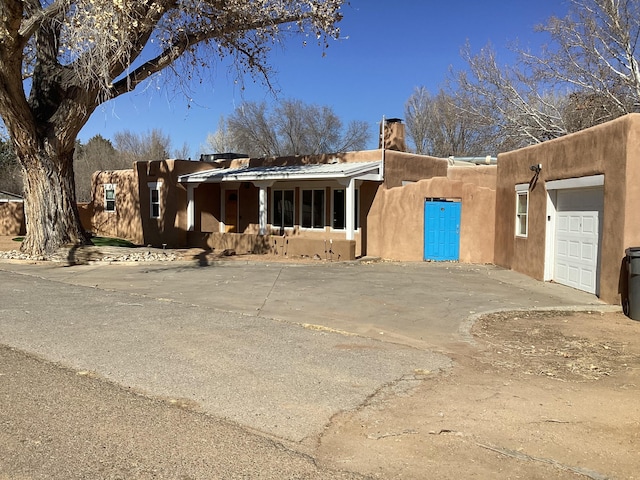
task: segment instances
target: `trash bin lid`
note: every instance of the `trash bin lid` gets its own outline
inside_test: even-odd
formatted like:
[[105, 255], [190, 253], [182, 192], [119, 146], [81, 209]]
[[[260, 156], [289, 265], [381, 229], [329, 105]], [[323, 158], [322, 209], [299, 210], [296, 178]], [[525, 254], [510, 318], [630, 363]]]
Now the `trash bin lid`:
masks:
[[637, 258], [635, 257], [640, 257], [640, 247], [630, 247], [625, 250], [626, 257], [627, 256]]

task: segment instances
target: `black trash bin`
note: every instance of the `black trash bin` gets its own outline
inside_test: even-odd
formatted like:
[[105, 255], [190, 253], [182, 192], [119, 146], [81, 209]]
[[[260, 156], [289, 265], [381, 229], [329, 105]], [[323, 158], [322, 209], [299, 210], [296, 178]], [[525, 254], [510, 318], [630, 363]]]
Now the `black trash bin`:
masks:
[[628, 275], [627, 302], [626, 314], [633, 320], [640, 320], [640, 247], [633, 247], [625, 249]]

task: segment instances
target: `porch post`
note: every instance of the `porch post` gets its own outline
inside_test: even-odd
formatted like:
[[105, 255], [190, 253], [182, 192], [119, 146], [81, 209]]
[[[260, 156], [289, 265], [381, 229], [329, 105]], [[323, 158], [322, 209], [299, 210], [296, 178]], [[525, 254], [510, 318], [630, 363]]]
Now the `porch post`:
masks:
[[347, 186], [346, 193], [346, 240], [355, 240], [355, 178], [350, 178]]
[[187, 231], [194, 231], [195, 227], [195, 206], [194, 191], [197, 185], [191, 184], [187, 184]]
[[267, 210], [268, 212], [267, 188], [271, 186], [274, 183], [271, 181], [260, 181], [253, 184], [259, 188], [259, 235], [266, 235], [267, 231]]

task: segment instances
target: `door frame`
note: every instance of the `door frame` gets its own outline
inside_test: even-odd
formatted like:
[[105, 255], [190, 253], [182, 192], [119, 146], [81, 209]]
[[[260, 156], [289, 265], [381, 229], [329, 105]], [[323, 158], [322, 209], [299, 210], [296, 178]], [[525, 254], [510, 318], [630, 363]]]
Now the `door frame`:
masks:
[[[555, 270], [554, 268], [555, 262], [556, 229], [557, 221], [557, 195], [559, 190], [592, 188], [597, 187], [601, 187], [604, 195], [604, 174], [559, 180], [547, 181], [545, 185], [547, 196], [545, 246], [544, 281], [550, 281], [554, 280]], [[596, 295], [599, 295], [600, 277], [602, 230], [604, 211], [604, 201], [603, 208], [599, 215], [598, 224], [599, 231], [598, 246], [598, 264], [596, 268]]]
[[[460, 240], [462, 204], [461, 199], [457, 198], [424, 198], [423, 215], [423, 261], [459, 261], [460, 257]], [[455, 251], [455, 258], [451, 257], [435, 258], [428, 258], [427, 253], [427, 205], [433, 205], [448, 206], [457, 205], [455, 232], [455, 236], [457, 241]], [[448, 229], [448, 233], [453, 233], [452, 229]]]
[[[221, 210], [220, 233], [229, 233], [228, 229], [227, 218], [227, 203], [228, 195], [234, 193], [236, 194], [235, 222], [234, 226], [237, 231], [239, 225], [239, 187], [230, 187], [221, 189]], [[238, 231], [230, 233], [238, 233]]]

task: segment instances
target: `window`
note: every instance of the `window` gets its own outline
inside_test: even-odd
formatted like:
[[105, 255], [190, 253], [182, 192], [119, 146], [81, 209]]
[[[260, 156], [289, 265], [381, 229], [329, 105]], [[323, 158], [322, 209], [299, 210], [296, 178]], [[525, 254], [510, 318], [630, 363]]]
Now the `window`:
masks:
[[527, 236], [528, 228], [528, 191], [516, 191], [517, 198], [516, 205], [516, 236], [525, 237]]
[[325, 228], [325, 189], [317, 189], [315, 190], [302, 190], [302, 201], [301, 224], [303, 228]]
[[150, 218], [160, 218], [160, 190], [162, 186], [162, 182], [153, 182], [148, 184], [150, 195]]
[[116, 203], [115, 184], [104, 184], [104, 207], [105, 211], [110, 212], [115, 212]]
[[276, 227], [294, 227], [294, 190], [273, 190], [273, 210], [272, 225]]
[[[333, 189], [333, 196], [332, 223], [332, 228], [337, 229], [346, 229], [346, 189]], [[356, 229], [360, 227], [359, 210], [359, 190], [355, 189], [354, 216], [355, 220], [354, 224]]]

